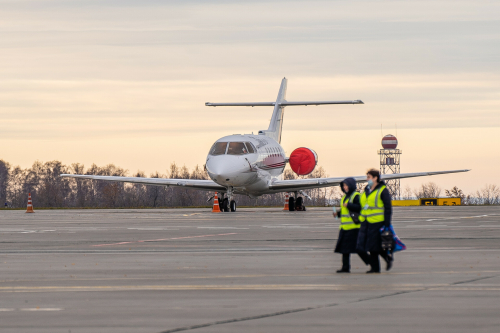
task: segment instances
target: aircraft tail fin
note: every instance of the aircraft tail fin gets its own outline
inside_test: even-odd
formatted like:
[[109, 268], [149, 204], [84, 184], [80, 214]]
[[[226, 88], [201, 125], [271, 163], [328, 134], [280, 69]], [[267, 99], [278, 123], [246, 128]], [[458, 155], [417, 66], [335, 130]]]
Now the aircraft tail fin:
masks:
[[281, 143], [282, 126], [283, 124], [284, 108], [285, 106], [281, 104], [286, 101], [287, 79], [283, 77], [280, 87], [276, 101], [274, 104], [274, 107], [272, 117], [268, 129], [259, 131], [259, 133], [270, 137], [277, 141], [279, 143]]

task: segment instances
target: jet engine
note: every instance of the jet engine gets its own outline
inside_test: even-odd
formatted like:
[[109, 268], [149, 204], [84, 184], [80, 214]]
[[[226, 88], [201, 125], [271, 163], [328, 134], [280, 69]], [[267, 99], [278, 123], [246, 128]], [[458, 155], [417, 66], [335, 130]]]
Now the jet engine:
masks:
[[289, 158], [289, 162], [290, 166], [294, 172], [298, 175], [307, 175], [314, 171], [318, 161], [318, 157], [315, 151], [309, 148], [302, 147], [294, 150], [291, 154]]

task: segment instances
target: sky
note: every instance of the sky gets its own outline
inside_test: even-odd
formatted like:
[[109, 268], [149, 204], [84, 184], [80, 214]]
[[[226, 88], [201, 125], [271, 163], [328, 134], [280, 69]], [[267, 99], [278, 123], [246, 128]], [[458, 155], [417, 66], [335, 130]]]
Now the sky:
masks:
[[500, 184], [500, 15], [500, 1], [259, 1], [59, 0], [0, 0], [0, 159], [28, 168], [35, 160], [104, 165], [111, 163], [129, 170], [164, 173], [172, 161], [190, 168], [204, 164], [209, 149], [215, 140], [229, 134], [257, 132], [268, 127], [273, 107], [247, 108], [237, 107], [207, 108], [205, 102], [238, 102], [275, 101], [282, 77], [288, 77], [287, 100], [364, 100], [364, 105], [289, 107], [285, 110], [282, 144], [288, 155], [297, 147], [307, 146], [319, 154], [319, 163], [331, 177], [361, 175], [369, 168], [378, 166], [381, 134], [398, 134], [402, 172], [472, 169], [469, 173], [404, 180], [401, 185], [414, 187], [432, 180], [445, 190], [457, 185], [468, 194], [487, 184]]

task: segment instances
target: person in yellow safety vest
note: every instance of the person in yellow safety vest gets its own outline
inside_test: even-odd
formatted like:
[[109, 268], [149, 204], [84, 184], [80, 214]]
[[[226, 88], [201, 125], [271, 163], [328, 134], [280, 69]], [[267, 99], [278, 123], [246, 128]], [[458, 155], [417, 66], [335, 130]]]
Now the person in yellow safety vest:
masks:
[[339, 211], [336, 213], [338, 218], [340, 218], [340, 228], [338, 240], [334, 252], [342, 254], [342, 268], [336, 272], [339, 273], [350, 273], [350, 253], [357, 253], [367, 266], [369, 263], [369, 257], [367, 252], [360, 252], [356, 251], [357, 242], [360, 225], [359, 221], [354, 221], [350, 214], [351, 213], [359, 213], [361, 209], [360, 200], [360, 193], [356, 191], [356, 181], [352, 178], [348, 178], [340, 183], [341, 190], [345, 193], [340, 202], [341, 206]]
[[358, 251], [365, 251], [370, 253], [370, 263], [371, 269], [366, 273], [380, 273], [380, 268], [379, 255], [384, 258], [387, 264], [386, 270], [390, 270], [392, 266], [392, 258], [388, 256], [382, 251], [381, 244], [381, 234], [380, 230], [385, 226], [389, 227], [391, 225], [392, 209], [391, 195], [385, 184], [380, 178], [380, 173], [377, 169], [372, 169], [367, 172], [367, 185], [360, 199], [361, 211], [360, 216], [361, 226], [358, 237], [357, 248]]

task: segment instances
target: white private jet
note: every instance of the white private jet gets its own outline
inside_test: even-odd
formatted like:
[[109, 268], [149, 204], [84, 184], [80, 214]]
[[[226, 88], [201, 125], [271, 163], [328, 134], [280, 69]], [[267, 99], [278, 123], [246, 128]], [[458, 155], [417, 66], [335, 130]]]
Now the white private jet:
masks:
[[[306, 195], [302, 190], [335, 186], [347, 177], [297, 179], [293, 180], [283, 180], [282, 175], [286, 164], [289, 163], [293, 171], [300, 175], [310, 174], [314, 169], [317, 163], [317, 154], [311, 149], [302, 147], [294, 150], [288, 158], [280, 144], [281, 139], [284, 110], [286, 106], [340, 104], [363, 104], [362, 100], [344, 101], [308, 101], [290, 102], [286, 100], [287, 79], [283, 77], [276, 102], [233, 103], [206, 103], [206, 106], [273, 106], [274, 109], [268, 130], [260, 130], [257, 135], [232, 135], [223, 137], [216, 141], [211, 148], [206, 159], [205, 168], [211, 180], [177, 179], [131, 177], [62, 174], [61, 177], [135, 183], [160, 186], [172, 186], [183, 187], [206, 191], [214, 191], [222, 194], [219, 202], [222, 211], [236, 211], [235, 194], [242, 194], [255, 198], [265, 194], [270, 194], [282, 192], [292, 192], [296, 195], [290, 198], [290, 208], [303, 205], [303, 199], [298, 194]], [[393, 174], [382, 175], [382, 179], [386, 180], [465, 172], [470, 170], [452, 170], [446, 171]], [[366, 182], [366, 175], [353, 177], [358, 182]]]

